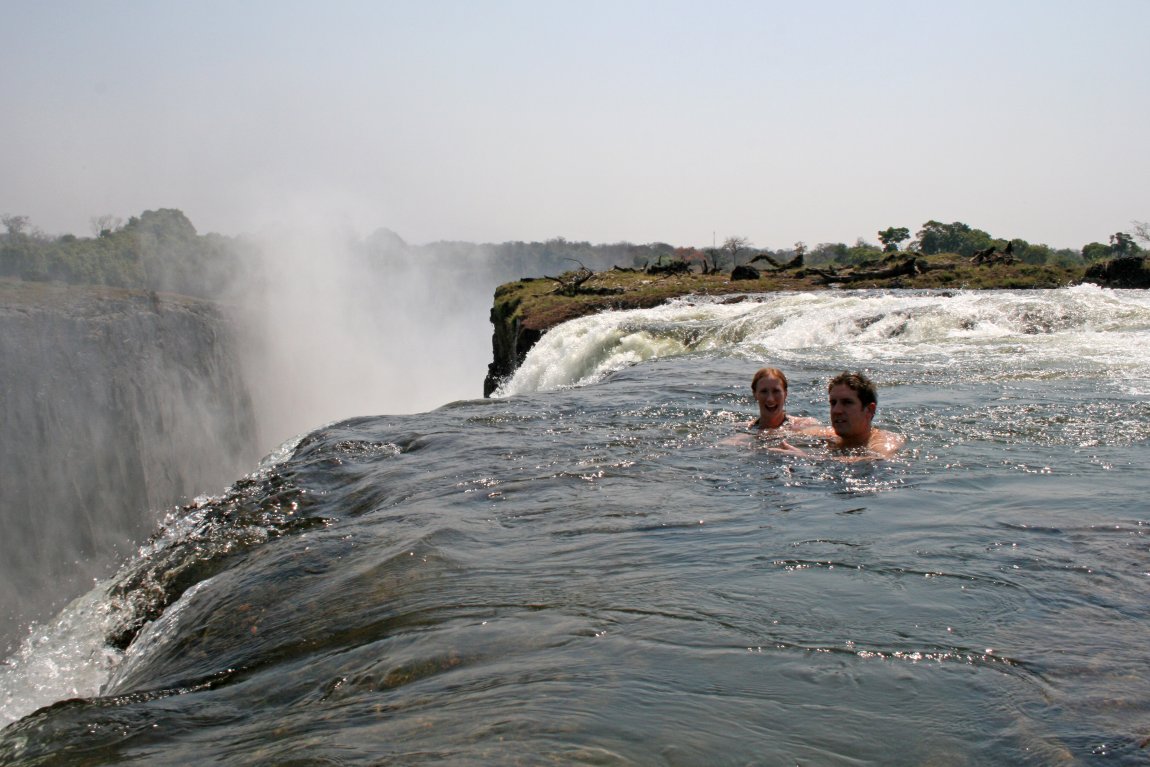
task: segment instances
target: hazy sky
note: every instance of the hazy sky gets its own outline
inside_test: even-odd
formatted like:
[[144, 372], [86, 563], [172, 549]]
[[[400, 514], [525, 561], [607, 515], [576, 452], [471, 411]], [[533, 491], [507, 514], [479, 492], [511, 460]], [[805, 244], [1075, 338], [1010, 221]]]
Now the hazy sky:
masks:
[[960, 220], [998, 235], [1075, 248], [1150, 218], [1150, 0], [827, 1], [799, 2], [459, 1], [361, 2], [0, 0], [0, 213], [22, 214], [47, 233], [91, 234], [91, 218], [168, 207], [183, 209], [200, 232], [243, 233], [292, 219], [313, 218], [365, 233], [388, 226], [410, 242], [567, 239], [709, 245], [713, 237], [746, 236], [758, 247], [876, 238], [878, 228]]

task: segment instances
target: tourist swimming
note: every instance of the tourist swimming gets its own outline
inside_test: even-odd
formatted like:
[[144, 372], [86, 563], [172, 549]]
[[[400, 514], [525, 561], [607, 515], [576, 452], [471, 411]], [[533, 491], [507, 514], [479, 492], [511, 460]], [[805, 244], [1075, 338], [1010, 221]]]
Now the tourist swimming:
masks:
[[[877, 390], [873, 382], [861, 372], [842, 372], [828, 383], [828, 398], [830, 427], [802, 428], [801, 434], [824, 439], [829, 450], [840, 454], [839, 459], [851, 461], [893, 457], [905, 444], [905, 436], [876, 427], [872, 424], [877, 408]], [[807, 451], [785, 440], [771, 450], [808, 456]]]
[[754, 432], [764, 432], [782, 429], [791, 430], [811, 429], [821, 425], [816, 418], [793, 416], [787, 414], [785, 407], [788, 394], [788, 381], [786, 375], [780, 369], [772, 367], [764, 367], [755, 372], [751, 384], [751, 389], [759, 411], [758, 417], [747, 425], [748, 430]]

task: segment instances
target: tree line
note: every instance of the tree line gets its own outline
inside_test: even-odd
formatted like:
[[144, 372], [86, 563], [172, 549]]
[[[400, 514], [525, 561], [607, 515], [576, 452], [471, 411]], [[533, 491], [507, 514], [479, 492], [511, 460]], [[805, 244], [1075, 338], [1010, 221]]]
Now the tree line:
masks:
[[[411, 268], [473, 270], [503, 281], [559, 273], [579, 267], [600, 271], [616, 267], [715, 272], [758, 260], [787, 263], [799, 258], [808, 266], [854, 265], [882, 258], [901, 250], [929, 255], [952, 254], [965, 259], [989, 250], [1005, 251], [1022, 263], [1076, 266], [1118, 256], [1143, 253], [1140, 241], [1150, 246], [1150, 224], [1133, 221], [1133, 231], [1110, 234], [1107, 242], [1090, 242], [1079, 250], [1054, 248], [1016, 238], [999, 238], [962, 222], [946, 223], [930, 220], [912, 236], [908, 227], [890, 227], [877, 231], [877, 245], [859, 238], [854, 244], [822, 243], [812, 247], [800, 242], [787, 249], [755, 248], [746, 237], [730, 237], [710, 248], [675, 246], [664, 242], [597, 244], [558, 237], [541, 242], [514, 241], [488, 245], [454, 241], [411, 246], [385, 228], [349, 246], [352, 257], [378, 275]], [[26, 215], [0, 215], [0, 277], [164, 291], [206, 298], [220, 298], [240, 277], [251, 276], [263, 261], [253, 257], [258, 246], [252, 239], [198, 233], [184, 214], [175, 208], [147, 211], [125, 222], [107, 215], [92, 220], [93, 237], [49, 236], [35, 229]]]
[[6, 231], [0, 235], [0, 277], [14, 277], [31, 281], [50, 281], [163, 291], [208, 298], [218, 297], [238, 275], [244, 262], [245, 246], [241, 240], [214, 234], [200, 235], [182, 212], [171, 208], [145, 212], [123, 224], [109, 217], [94, 219], [95, 237], [78, 237], [72, 234], [50, 237], [31, 228], [27, 216], [0, 216]]

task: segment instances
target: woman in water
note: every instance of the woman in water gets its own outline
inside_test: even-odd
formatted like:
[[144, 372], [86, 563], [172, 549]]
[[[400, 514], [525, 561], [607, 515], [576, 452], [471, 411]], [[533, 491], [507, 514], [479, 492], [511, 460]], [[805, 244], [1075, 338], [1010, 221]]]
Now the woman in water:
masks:
[[752, 392], [759, 409], [759, 417], [747, 425], [748, 430], [760, 433], [783, 429], [792, 431], [817, 427], [821, 424], [815, 418], [790, 416], [786, 413], [785, 408], [788, 392], [788, 383], [785, 374], [777, 368], [765, 367], [757, 370], [752, 379], [751, 386]]

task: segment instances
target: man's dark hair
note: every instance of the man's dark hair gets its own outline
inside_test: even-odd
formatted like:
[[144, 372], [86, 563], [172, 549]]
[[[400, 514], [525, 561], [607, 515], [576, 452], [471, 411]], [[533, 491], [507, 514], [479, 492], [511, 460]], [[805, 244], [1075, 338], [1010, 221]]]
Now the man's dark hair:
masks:
[[875, 385], [867, 376], [860, 372], [853, 373], [844, 371], [832, 379], [828, 386], [828, 391], [839, 385], [845, 385], [855, 392], [863, 406], [873, 403], [877, 404], [877, 391]]

